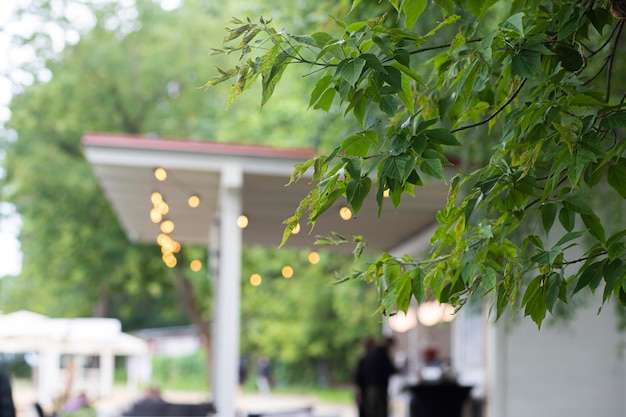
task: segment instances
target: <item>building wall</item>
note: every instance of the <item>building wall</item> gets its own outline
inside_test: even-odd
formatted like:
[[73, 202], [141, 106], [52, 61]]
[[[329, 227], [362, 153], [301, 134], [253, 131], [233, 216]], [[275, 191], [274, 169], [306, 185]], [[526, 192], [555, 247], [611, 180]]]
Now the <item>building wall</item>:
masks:
[[573, 320], [568, 324], [550, 325], [546, 322], [539, 331], [529, 317], [522, 319], [511, 329], [505, 330], [502, 362], [504, 367], [502, 375], [506, 382], [502, 390], [504, 405], [500, 410], [506, 410], [506, 415], [497, 417], [557, 416], [578, 417], [606, 417], [625, 416], [625, 361], [623, 355], [624, 336], [617, 329], [616, 316], [611, 305], [605, 306], [601, 314], [597, 315], [599, 302], [589, 302], [588, 306], [577, 309]]

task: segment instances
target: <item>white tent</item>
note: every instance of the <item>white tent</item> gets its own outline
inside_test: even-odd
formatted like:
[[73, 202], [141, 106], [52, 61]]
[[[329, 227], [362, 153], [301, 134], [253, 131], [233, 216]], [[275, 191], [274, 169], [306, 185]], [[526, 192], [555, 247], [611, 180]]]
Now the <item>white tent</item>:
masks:
[[[149, 374], [149, 349], [147, 343], [140, 338], [122, 333], [120, 320], [110, 318], [52, 318], [28, 311], [18, 311], [10, 314], [0, 315], [0, 353], [36, 353], [36, 379], [37, 401], [44, 406], [50, 406], [54, 398], [64, 391], [69, 377], [62, 368], [61, 355], [72, 355], [75, 370], [72, 379], [72, 388], [85, 391], [88, 384], [91, 388], [90, 394], [99, 398], [108, 397], [111, 393], [113, 384], [114, 356], [129, 356], [127, 367], [129, 382], [136, 383], [144, 381]], [[88, 375], [83, 368], [86, 357], [97, 357], [99, 365], [97, 370]]]

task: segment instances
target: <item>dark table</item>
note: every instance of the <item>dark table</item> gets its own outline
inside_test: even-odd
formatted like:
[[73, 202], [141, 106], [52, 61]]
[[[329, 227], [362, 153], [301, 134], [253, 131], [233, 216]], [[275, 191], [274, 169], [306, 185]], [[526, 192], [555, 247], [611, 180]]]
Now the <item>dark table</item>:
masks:
[[472, 387], [463, 386], [453, 383], [433, 383], [431, 384], [421, 384], [405, 387], [411, 393], [410, 410], [410, 417], [461, 417], [463, 405], [468, 398]]

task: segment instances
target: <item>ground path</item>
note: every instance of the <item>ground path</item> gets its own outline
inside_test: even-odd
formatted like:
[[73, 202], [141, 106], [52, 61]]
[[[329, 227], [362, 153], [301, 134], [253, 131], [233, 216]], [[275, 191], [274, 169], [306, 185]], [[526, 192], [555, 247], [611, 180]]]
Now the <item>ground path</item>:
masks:
[[[357, 417], [356, 409], [352, 404], [327, 402], [319, 400], [313, 396], [304, 395], [240, 393], [237, 397], [237, 410], [240, 416], [244, 417], [249, 413], [299, 409], [312, 407], [314, 417]], [[111, 397], [94, 402], [99, 417], [119, 417], [124, 409], [142, 396], [140, 392], [116, 386]], [[33, 406], [36, 397], [33, 389], [26, 383], [19, 381], [15, 385], [13, 390], [17, 411], [17, 417], [36, 417]], [[167, 401], [181, 403], [195, 403], [207, 401], [206, 394], [195, 392], [165, 391], [162, 398]]]

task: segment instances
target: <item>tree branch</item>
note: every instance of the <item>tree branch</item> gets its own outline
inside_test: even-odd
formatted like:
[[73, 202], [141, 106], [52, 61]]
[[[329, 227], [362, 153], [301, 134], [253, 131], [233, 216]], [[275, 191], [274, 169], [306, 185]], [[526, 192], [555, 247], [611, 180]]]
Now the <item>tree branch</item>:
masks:
[[451, 130], [451, 133], [454, 133], [479, 126], [489, 122], [489, 121], [493, 119], [511, 103], [520, 92], [524, 85], [527, 79], [525, 77], [520, 83], [517, 88], [512, 95], [508, 98], [506, 102], [501, 105], [497, 110], [488, 117], [476, 123], [470, 125], [464, 126]]

